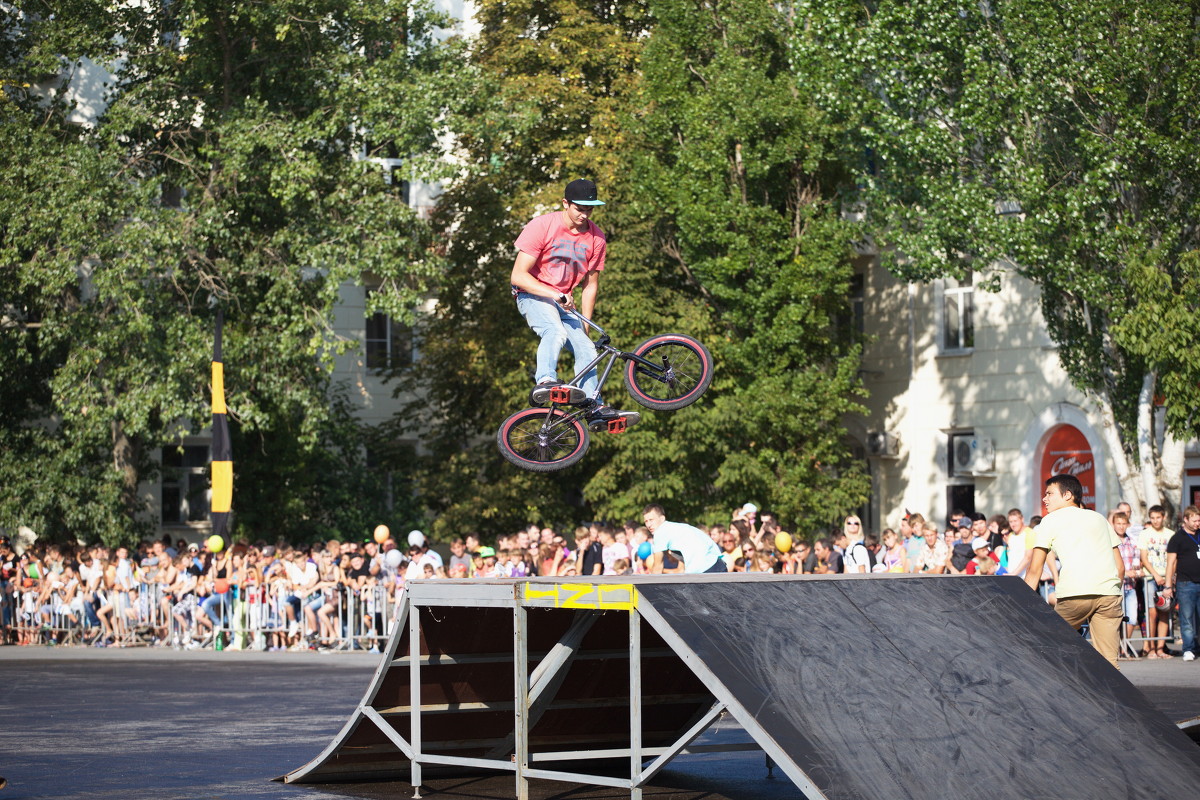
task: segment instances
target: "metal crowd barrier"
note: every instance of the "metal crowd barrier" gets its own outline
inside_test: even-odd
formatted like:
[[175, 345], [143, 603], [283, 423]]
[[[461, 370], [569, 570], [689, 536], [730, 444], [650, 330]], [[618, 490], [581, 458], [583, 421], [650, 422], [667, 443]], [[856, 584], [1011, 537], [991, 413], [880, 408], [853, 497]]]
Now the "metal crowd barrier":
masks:
[[206, 597], [175, 604], [176, 611], [167, 622], [169, 643], [175, 647], [202, 647], [208, 649], [251, 650], [286, 649], [365, 650], [378, 649], [386, 639], [394, 614], [394, 595], [388, 586], [378, 584], [360, 592], [341, 587], [321, 592], [321, 607], [314, 610], [317, 593], [299, 599], [300, 611], [289, 619], [288, 608], [292, 592], [284, 587], [253, 587], [241, 590], [233, 588], [208, 605], [216, 618], [210, 635], [196, 615], [208, 616], [202, 609]]

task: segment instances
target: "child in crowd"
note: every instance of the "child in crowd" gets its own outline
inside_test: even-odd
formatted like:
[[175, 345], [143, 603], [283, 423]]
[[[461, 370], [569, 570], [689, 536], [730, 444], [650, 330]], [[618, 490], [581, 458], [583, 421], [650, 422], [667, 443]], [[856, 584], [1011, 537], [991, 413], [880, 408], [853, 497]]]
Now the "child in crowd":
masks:
[[615, 564], [618, 559], [628, 562], [632, 554], [626, 545], [617, 541], [616, 534], [611, 528], [605, 527], [600, 530], [600, 542], [602, 549], [603, 574], [607, 575], [620, 574], [616, 569]]
[[984, 536], [974, 537], [971, 543], [973, 557], [965, 566], [964, 572], [969, 575], [995, 575], [999, 562], [999, 557], [989, 548], [989, 539]]

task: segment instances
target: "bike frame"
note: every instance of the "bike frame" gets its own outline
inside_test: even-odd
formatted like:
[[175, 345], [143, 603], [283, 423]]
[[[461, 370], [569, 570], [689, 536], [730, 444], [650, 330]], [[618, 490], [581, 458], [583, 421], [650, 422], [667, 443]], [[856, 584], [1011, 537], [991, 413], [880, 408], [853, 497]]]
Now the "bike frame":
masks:
[[[610, 337], [602, 328], [575, 310], [567, 309], [567, 313], [600, 333], [600, 337], [594, 343], [598, 351], [597, 356], [585, 366], [569, 381], [563, 385], [581, 388], [582, 377], [607, 359], [602, 372], [598, 376], [596, 396], [599, 396], [618, 358], [628, 361], [634, 361], [648, 370], [658, 374], [664, 374], [664, 368], [633, 353], [621, 350], [611, 345]], [[547, 418], [558, 404], [551, 402], [548, 407]]]

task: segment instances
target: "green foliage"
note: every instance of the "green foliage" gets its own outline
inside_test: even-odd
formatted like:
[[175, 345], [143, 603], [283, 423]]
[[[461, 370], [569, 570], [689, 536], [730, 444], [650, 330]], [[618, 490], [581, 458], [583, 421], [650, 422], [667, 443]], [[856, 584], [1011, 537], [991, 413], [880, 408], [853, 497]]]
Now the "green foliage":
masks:
[[1167, 425], [1174, 431], [1195, 432], [1200, 426], [1194, 398], [1200, 385], [1200, 252], [1191, 251], [1182, 255], [1170, 272], [1162, 268], [1163, 260], [1155, 253], [1148, 253], [1144, 261], [1131, 261], [1125, 273], [1125, 280], [1137, 302], [1132, 304], [1113, 326], [1113, 338], [1126, 351], [1143, 362], [1158, 375], [1157, 389], [1163, 397], [1175, 400], [1166, 404]]
[[381, 521], [397, 531], [421, 526], [422, 516], [411, 487], [403, 480], [413, 457], [409, 448], [398, 446], [384, 432], [363, 426], [354, 416], [354, 408], [345, 387], [335, 386], [329, 391], [329, 414], [322, 420], [315, 448], [306, 445], [296, 431], [302, 422], [283, 413], [270, 413], [270, 428], [234, 428], [232, 442], [236, 459], [237, 535], [252, 540], [282, 540], [300, 543], [338, 539], [343, 541], [368, 537]]
[[837, 151], [847, 121], [819, 109], [810, 95], [829, 81], [818, 63], [795, 59], [789, 46], [794, 20], [776, 7], [755, 3], [704, 4], [665, 2], [651, 4], [657, 22], [644, 53], [644, 101], [635, 126], [641, 138], [632, 161], [637, 200], [628, 213], [652, 222], [651, 240], [665, 258], [655, 283], [677, 282], [711, 327], [710, 344], [720, 371], [712, 395], [690, 433], [678, 433], [681, 445], [700, 449], [699, 463], [686, 472], [675, 503], [692, 512], [715, 512], [751, 498], [788, 520], [818, 524], [865, 501], [869, 485], [861, 464], [852, 458], [841, 420], [859, 412], [858, 343], [845, 324], [852, 264], [851, 228], [841, 221], [837, 193], [845, 177]]
[[[796, 82], [826, 83], [822, 74], [794, 74], [783, 37], [788, 18], [761, 4], [505, 2], [483, 2], [478, 13], [484, 31], [474, 59], [489, 86], [461, 128], [460, 141], [474, 169], [441, 199], [444, 225], [454, 230], [447, 255], [452, 265], [425, 335], [423, 361], [411, 382], [429, 388], [427, 399], [411, 410], [410, 425], [432, 428], [432, 454], [423, 473], [423, 495], [438, 511], [437, 531], [447, 534], [478, 526], [491, 533], [510, 531], [530, 521], [560, 523], [589, 518], [635, 519], [646, 502], [664, 502], [676, 518], [723, 520], [730, 506], [752, 499], [790, 518], [815, 514], [821, 521], [866, 499], [867, 479], [850, 458], [841, 419], [858, 412], [857, 346], [837, 320], [844, 317], [851, 266], [849, 235], [832, 202], [840, 179], [833, 133], [846, 123], [797, 100]], [[594, 218], [609, 235], [608, 265], [601, 278], [597, 320], [627, 350], [651, 334], [674, 331], [695, 335], [713, 350], [718, 375], [709, 394], [693, 407], [670, 413], [645, 412], [639, 426], [621, 437], [596, 436], [582, 464], [551, 476], [521, 472], [499, 459], [492, 437], [501, 419], [527, 405], [536, 341], [516, 311], [508, 290], [516, 235], [531, 216], [556, 207], [566, 181], [581, 175], [596, 178], [607, 204]], [[605, 397], [615, 404], [629, 405], [617, 383], [609, 382]]]
[[532, 520], [563, 525], [599, 510], [580, 505], [582, 484], [606, 451], [603, 441], [582, 465], [554, 475], [533, 475], [511, 467], [499, 457], [493, 437], [502, 419], [525, 406], [532, 383], [536, 340], [516, 310], [509, 287], [517, 234], [530, 218], [558, 206], [565, 183], [578, 176], [593, 177], [610, 203], [594, 219], [610, 236], [609, 267], [601, 279], [597, 321], [607, 328], [623, 293], [615, 286], [622, 269], [615, 266], [612, 208], [619, 206], [618, 157], [626, 135], [615, 123], [635, 84], [637, 60], [646, 23], [643, 3], [506, 2], [487, 0], [478, 4], [476, 19], [483, 29], [472, 56], [483, 86], [454, 124], [467, 169], [439, 199], [438, 221], [450, 234], [446, 254], [450, 266], [442, 280], [435, 313], [423, 324], [422, 359], [399, 386], [425, 392], [397, 425], [401, 430], [419, 430], [429, 451], [420, 476], [421, 496], [437, 516], [433, 531], [438, 537], [477, 528], [490, 534], [508, 532]]
[[974, 268], [994, 284], [1003, 269], [1014, 268], [1041, 287], [1044, 316], [1072, 381], [1112, 404], [1128, 454], [1136, 459], [1136, 400], [1146, 370], [1158, 372], [1174, 434], [1195, 436], [1199, 396], [1193, 383], [1166, 378], [1157, 319], [1168, 312], [1165, 300], [1195, 309], [1197, 296], [1182, 255], [1200, 246], [1195, 221], [1200, 188], [1194, 108], [1200, 81], [1194, 6], [1172, 2], [1049, 3], [1027, 0], [963, 5], [932, 0], [854, 4], [835, 0], [804, 3], [815, 19], [839, 23], [825, 35], [826, 44], [858, 81], [853, 95], [868, 113], [864, 144], [874, 151], [877, 167], [863, 176], [872, 232], [885, 254], [905, 256], [891, 265], [907, 278], [924, 279]]
[[[240, 473], [265, 483], [237, 486], [235, 513], [243, 496], [299, 510], [326, 528], [360, 525], [334, 521], [345, 493], [316, 490], [313, 480], [267, 483], [273, 464], [244, 463], [265, 453], [287, 454], [301, 473], [322, 463], [331, 436], [348, 433], [328, 401], [330, 357], [345, 346], [328, 326], [341, 286], [368, 278], [383, 285], [372, 302], [396, 316], [408, 317], [441, 271], [430, 225], [383, 181], [376, 157], [404, 157], [400, 178], [433, 181], [451, 172], [441, 146], [445, 113], [470, 92], [470, 74], [458, 40], [439, 41], [428, 6], [387, 0], [283, 0], [243, 5], [194, 0], [131, 5], [79, 2], [56, 3], [52, 17], [36, 5], [3, 42], [3, 185], [0, 196], [0, 300], [11, 309], [0, 355], [28, 387], [28, 395], [2, 394], [5, 435], [26, 436], [38, 449], [26, 456], [62, 470], [36, 490], [47, 526], [70, 517], [67, 503], [102, 505], [84, 538], [125, 539], [141, 532], [138, 481], [154, 475], [153, 449], [208, 424], [207, 364], [212, 348], [212, 301], [224, 305], [228, 400], [234, 429], [247, 445], [256, 435], [271, 443], [234, 456]], [[98, 115], [89, 126], [71, 124], [70, 82], [84, 56], [114, 71]], [[344, 461], [324, 477], [346, 489], [357, 465]], [[0, 523], [20, 522], [26, 509], [14, 499], [0, 506]], [[86, 475], [91, 481], [68, 493], [69, 476]], [[33, 434], [22, 429], [48, 421], [51, 431]], [[7, 447], [0, 460], [20, 458]]]

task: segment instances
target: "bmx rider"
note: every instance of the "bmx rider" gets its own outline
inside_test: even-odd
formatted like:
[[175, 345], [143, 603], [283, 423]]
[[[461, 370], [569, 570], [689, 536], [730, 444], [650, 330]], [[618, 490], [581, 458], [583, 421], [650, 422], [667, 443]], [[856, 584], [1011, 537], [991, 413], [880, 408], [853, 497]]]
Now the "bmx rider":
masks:
[[[598, 291], [599, 274], [605, 266], [606, 235], [590, 218], [596, 207], [605, 203], [597, 199], [596, 183], [580, 178], [566, 185], [560, 209], [534, 218], [525, 227], [516, 241], [518, 252], [510, 279], [518, 310], [540, 339], [536, 362], [536, 385], [530, 396], [535, 405], [544, 405], [551, 388], [562, 385], [557, 376], [557, 360], [564, 346], [570, 347], [575, 359], [576, 372], [597, 357], [595, 347], [583, 323], [568, 312], [576, 310], [574, 289], [581, 288], [579, 310], [585, 318], [592, 318]], [[572, 401], [584, 405], [588, 421], [618, 419], [623, 413], [608, 406], [597, 395], [598, 379], [594, 368], [585, 375], [579, 392], [572, 392]]]

